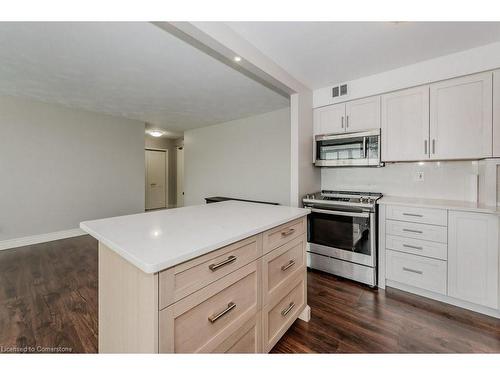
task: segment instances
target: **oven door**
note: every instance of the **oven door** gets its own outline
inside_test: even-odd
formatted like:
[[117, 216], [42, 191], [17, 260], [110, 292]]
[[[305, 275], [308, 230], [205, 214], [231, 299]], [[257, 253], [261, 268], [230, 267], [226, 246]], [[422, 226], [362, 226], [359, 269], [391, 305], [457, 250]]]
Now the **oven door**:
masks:
[[308, 240], [311, 252], [336, 258], [371, 267], [375, 267], [376, 263], [375, 224], [375, 213], [371, 212], [359, 212], [341, 211], [311, 207], [311, 213], [308, 217]]

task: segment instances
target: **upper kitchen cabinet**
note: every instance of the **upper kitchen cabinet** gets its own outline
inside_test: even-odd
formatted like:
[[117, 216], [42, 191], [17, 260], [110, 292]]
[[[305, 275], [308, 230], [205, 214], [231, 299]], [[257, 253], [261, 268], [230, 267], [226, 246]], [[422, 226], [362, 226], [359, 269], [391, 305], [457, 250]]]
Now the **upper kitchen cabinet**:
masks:
[[476, 159], [492, 156], [492, 72], [472, 75], [435, 83], [430, 85], [430, 158], [439, 160], [452, 159]]
[[427, 159], [429, 155], [429, 86], [426, 85], [382, 95], [381, 100], [381, 123], [382, 161], [411, 161]]
[[345, 105], [346, 110], [345, 128], [347, 132], [361, 131], [371, 129], [380, 128], [380, 96], [375, 96], [347, 102]]
[[323, 134], [340, 133], [345, 131], [345, 103], [333, 105], [314, 109], [313, 113], [314, 123], [314, 135]]
[[336, 104], [314, 109], [314, 135], [323, 134], [329, 134], [360, 131], [364, 130], [380, 128], [380, 96], [375, 96], [343, 103]]
[[500, 70], [498, 70], [493, 72], [493, 157], [500, 157]]

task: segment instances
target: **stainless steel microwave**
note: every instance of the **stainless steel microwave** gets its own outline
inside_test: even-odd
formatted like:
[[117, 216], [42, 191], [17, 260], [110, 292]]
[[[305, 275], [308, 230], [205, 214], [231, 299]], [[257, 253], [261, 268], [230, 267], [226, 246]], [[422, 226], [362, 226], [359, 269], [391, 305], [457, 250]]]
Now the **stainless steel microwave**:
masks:
[[316, 167], [351, 167], [355, 166], [376, 167], [383, 166], [380, 157], [380, 129], [367, 130], [369, 131], [348, 133], [319, 135], [315, 136], [313, 148], [313, 160]]

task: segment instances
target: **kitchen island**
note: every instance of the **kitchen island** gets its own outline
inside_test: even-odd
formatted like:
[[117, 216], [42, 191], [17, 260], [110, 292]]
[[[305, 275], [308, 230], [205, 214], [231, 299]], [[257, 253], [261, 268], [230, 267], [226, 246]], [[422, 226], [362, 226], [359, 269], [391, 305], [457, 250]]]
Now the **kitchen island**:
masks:
[[193, 353], [200, 352], [268, 352], [302, 312], [307, 317], [305, 244], [307, 209], [233, 201], [209, 204], [82, 222], [80, 227], [99, 241], [99, 352]]

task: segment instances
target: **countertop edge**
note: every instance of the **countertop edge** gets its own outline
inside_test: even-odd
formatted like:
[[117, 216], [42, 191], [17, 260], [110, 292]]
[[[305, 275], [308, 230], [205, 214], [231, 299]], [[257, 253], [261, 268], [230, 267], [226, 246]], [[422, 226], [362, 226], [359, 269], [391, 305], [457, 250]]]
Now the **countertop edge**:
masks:
[[[493, 206], [475, 207], [468, 207], [467, 204], [471, 204], [475, 202], [444, 200], [446, 202], [433, 202], [433, 199], [419, 198], [392, 196], [384, 196], [376, 202], [380, 205], [392, 205], [405, 206], [429, 208], [471, 212], [483, 213], [487, 214], [500, 215], [500, 207], [498, 208]], [[419, 202], [414, 202], [415, 199], [423, 199]], [[439, 201], [439, 199], [435, 200]]]
[[197, 249], [187, 254], [174, 258], [169, 259], [166, 261], [156, 264], [152, 264], [144, 263], [127, 252], [111, 241], [103, 237], [85, 225], [86, 222], [80, 222], [80, 228], [92, 236], [145, 273], [152, 274], [160, 272], [164, 270], [185, 262], [204, 255], [223, 247], [263, 232], [286, 223], [308, 215], [310, 211], [305, 208], [301, 208], [308, 211], [306, 211], [292, 215], [285, 219], [279, 220], [271, 224], [262, 226], [220, 242], [215, 244], [211, 244], [205, 247]]

